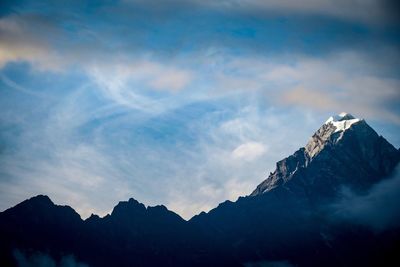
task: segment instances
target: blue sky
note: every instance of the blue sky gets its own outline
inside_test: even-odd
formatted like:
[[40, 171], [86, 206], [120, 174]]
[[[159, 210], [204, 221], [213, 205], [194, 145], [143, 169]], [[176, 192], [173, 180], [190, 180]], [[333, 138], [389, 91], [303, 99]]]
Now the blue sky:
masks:
[[364, 119], [396, 147], [400, 147], [400, 39], [399, 6], [393, 1], [376, 1], [291, 0], [271, 1], [249, 0], [203, 1], [160, 1], [127, 0], [117, 1], [1, 1], [0, 11], [0, 209], [5, 209], [35, 194], [47, 194], [57, 203], [72, 205], [84, 218], [93, 213], [104, 215], [119, 201], [132, 197], [148, 205], [164, 204], [185, 218], [214, 207], [220, 202], [250, 193], [274, 168], [276, 162], [305, 144], [310, 136], [330, 115], [346, 111]]

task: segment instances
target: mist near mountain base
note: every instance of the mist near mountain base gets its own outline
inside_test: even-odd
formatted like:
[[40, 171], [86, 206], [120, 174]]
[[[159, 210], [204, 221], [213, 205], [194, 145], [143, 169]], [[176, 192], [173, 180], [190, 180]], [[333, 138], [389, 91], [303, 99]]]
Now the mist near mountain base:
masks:
[[60, 261], [57, 261], [49, 255], [41, 252], [37, 252], [29, 256], [19, 250], [14, 250], [13, 254], [16, 261], [18, 267], [89, 267], [88, 265], [77, 261], [73, 255], [67, 255], [62, 257]]
[[400, 165], [397, 165], [392, 176], [376, 184], [365, 194], [361, 195], [355, 193], [348, 188], [342, 188], [340, 201], [332, 205], [332, 214], [331, 218], [334, 220], [342, 220], [370, 227], [376, 231], [382, 231], [400, 225], [400, 207], [398, 204], [400, 201]]

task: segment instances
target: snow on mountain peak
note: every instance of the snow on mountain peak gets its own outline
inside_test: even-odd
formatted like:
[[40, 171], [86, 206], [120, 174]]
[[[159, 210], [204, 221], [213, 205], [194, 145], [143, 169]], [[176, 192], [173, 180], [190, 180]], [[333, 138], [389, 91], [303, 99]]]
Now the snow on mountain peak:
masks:
[[348, 113], [343, 112], [338, 115], [332, 116], [324, 123], [327, 124], [332, 124], [336, 128], [335, 132], [344, 131], [350, 128], [352, 124], [353, 124], [362, 120], [360, 119], [355, 117]]

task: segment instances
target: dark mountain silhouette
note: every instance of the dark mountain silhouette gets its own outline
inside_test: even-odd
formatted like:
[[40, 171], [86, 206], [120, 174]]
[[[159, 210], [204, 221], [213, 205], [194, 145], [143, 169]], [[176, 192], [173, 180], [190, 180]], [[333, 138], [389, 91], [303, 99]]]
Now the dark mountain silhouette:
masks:
[[71, 208], [67, 206], [57, 206], [46, 196], [39, 195], [23, 202], [12, 208], [7, 210], [0, 214], [1, 239], [1, 262], [8, 266], [16, 265], [14, 255], [16, 250], [32, 255], [38, 251], [48, 254], [58, 262], [63, 256], [72, 254], [81, 261], [87, 263], [91, 266], [168, 266], [185, 265], [196, 260], [190, 258], [197, 249], [191, 244], [200, 244], [200, 242], [193, 242], [198, 235], [190, 225], [178, 215], [168, 210], [163, 206], [147, 207], [132, 198], [125, 202], [120, 202], [111, 213], [103, 218], [93, 215], [86, 220], [82, 220], [78, 214]]
[[[18, 256], [22, 254], [28, 259], [38, 253], [43, 253], [58, 263], [67, 255], [73, 255], [77, 260], [90, 266], [370, 266], [400, 265], [400, 261], [397, 256], [400, 251], [400, 223], [392, 223], [390, 227], [377, 230], [364, 221], [343, 219], [337, 211], [338, 204], [348, 203], [345, 192], [363, 199], [372, 194], [377, 186], [397, 178], [393, 177], [395, 168], [400, 159], [400, 152], [378, 134], [363, 120], [359, 120], [348, 114], [343, 114], [331, 118], [314, 134], [308, 144], [277, 164], [276, 170], [248, 196], [239, 198], [236, 202], [226, 201], [207, 213], [203, 212], [187, 221], [163, 206], [147, 207], [133, 199], [118, 204], [109, 215], [102, 218], [94, 214], [84, 221], [71, 207], [55, 205], [47, 196], [36, 196], [0, 213], [0, 266], [24, 266]], [[384, 213], [385, 205], [380, 205], [380, 214]], [[400, 192], [400, 188], [390, 188], [395, 191]]]

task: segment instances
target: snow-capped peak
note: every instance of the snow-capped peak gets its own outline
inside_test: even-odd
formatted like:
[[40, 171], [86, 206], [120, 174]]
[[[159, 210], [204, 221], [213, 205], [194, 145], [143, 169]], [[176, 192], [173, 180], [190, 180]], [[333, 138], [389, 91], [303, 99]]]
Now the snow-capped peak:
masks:
[[351, 125], [355, 123], [360, 121], [361, 119], [355, 117], [348, 113], [343, 112], [338, 115], [332, 116], [324, 123], [327, 124], [333, 124], [336, 128], [335, 132], [344, 131], [351, 127]]

